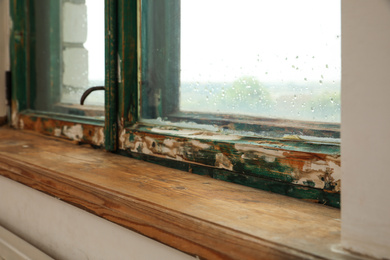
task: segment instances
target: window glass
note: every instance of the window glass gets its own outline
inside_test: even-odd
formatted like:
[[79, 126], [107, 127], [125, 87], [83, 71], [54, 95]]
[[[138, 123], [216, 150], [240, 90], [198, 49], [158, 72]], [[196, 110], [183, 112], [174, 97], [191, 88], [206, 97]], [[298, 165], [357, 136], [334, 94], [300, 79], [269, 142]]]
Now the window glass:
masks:
[[[185, 1], [166, 1], [165, 6], [153, 9], [143, 5], [143, 9], [149, 10], [148, 14], [143, 11], [142, 34], [142, 118], [167, 118], [172, 113], [183, 112], [242, 115], [275, 118], [340, 123], [340, 78], [341, 74], [340, 33], [340, 0], [243, 0], [238, 2], [234, 0], [187, 0]], [[175, 7], [167, 7], [173, 2], [177, 2]]]
[[104, 91], [98, 91], [91, 94], [85, 101], [86, 107], [100, 106], [102, 108], [90, 109], [79, 106], [80, 99], [85, 90], [93, 86], [104, 86], [104, 0], [69, 1], [65, 0], [61, 1], [43, 0], [45, 1], [34, 1], [32, 12], [34, 18], [31, 27], [32, 64], [31, 77], [33, 81], [30, 89], [36, 93], [30, 108], [42, 111], [59, 112], [91, 116], [103, 116]]

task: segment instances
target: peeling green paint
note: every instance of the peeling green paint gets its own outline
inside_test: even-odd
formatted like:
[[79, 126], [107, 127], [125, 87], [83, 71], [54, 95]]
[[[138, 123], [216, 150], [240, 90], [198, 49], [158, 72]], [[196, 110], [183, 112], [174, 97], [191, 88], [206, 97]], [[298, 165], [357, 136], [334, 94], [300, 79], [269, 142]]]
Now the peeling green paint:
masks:
[[[287, 195], [295, 194], [294, 196], [337, 206], [340, 188], [340, 161], [339, 150], [336, 146], [328, 144], [324, 146], [320, 143], [307, 143], [303, 146], [309, 147], [315, 151], [322, 150], [327, 153], [303, 152], [292, 145], [290, 140], [278, 140], [278, 147], [271, 143], [275, 141], [268, 141], [261, 138], [248, 140], [244, 139], [232, 141], [228, 138], [220, 140], [215, 140], [215, 135], [219, 137], [220, 133], [202, 132], [202, 138], [209, 137], [209, 139], [194, 139], [194, 135], [188, 135], [191, 131], [183, 130], [185, 134], [181, 135], [179, 129], [176, 136], [172, 135], [167, 136], [165, 130], [160, 134], [156, 133], [156, 127], [147, 131], [144, 127], [139, 127], [143, 130], [135, 129], [124, 129], [120, 147], [133, 157], [142, 158], [176, 168], [183, 168], [187, 171], [209, 176], [220, 179]], [[225, 174], [217, 174], [220, 170]], [[329, 197], [333, 202], [327, 202]], [[161, 163], [166, 160], [171, 162]], [[293, 187], [301, 187], [300, 190]], [[290, 188], [295, 192], [289, 192]], [[303, 192], [309, 195], [299, 194]], [[264, 185], [260, 183], [264, 180]]]

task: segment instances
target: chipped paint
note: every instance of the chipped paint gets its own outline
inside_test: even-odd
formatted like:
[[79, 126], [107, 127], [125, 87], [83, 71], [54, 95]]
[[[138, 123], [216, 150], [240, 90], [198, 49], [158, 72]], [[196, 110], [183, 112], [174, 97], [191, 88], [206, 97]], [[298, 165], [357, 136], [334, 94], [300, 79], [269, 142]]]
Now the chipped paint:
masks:
[[18, 106], [19, 108], [18, 102], [14, 100], [12, 100], [12, 106], [11, 123], [12, 127], [17, 128], [18, 128], [19, 117], [18, 113], [19, 109]]
[[207, 149], [211, 148], [211, 145], [203, 143], [197, 140], [193, 140], [191, 141], [190, 141], [193, 146], [201, 149]]
[[103, 146], [105, 142], [104, 128], [95, 128], [94, 134], [92, 138], [92, 143], [95, 145], [99, 146]]
[[131, 148], [131, 143], [129, 139], [130, 138], [130, 134], [126, 132], [126, 130], [122, 128], [120, 131], [119, 138], [119, 148], [124, 150], [130, 148]]
[[77, 124], [73, 126], [64, 126], [62, 130], [62, 133], [69, 138], [76, 141], [81, 141], [83, 137], [83, 128], [81, 124]]
[[283, 153], [286, 151], [274, 149], [269, 148], [265, 148], [261, 146], [257, 145], [241, 144], [235, 144], [234, 147], [237, 151], [246, 152], [256, 152], [262, 154], [270, 155], [276, 157], [284, 157]]
[[63, 131], [59, 128], [55, 128], [54, 131], [54, 136], [59, 137], [61, 136], [62, 132]]
[[117, 67], [118, 73], [118, 83], [121, 83], [122, 81], [122, 76], [121, 69], [122, 59], [121, 59], [119, 54], [118, 53], [117, 62], [118, 64], [117, 65], [118, 69]]
[[219, 154], [216, 154], [215, 166], [217, 166], [219, 168], [226, 169], [232, 171], [233, 169], [233, 165], [232, 163], [227, 156], [221, 153], [217, 153]]
[[24, 129], [24, 122], [22, 118], [21, 119], [20, 117], [19, 122], [18, 128], [22, 130]]
[[186, 137], [190, 137], [194, 139], [208, 140], [212, 140], [229, 141], [240, 140], [242, 136], [234, 135], [222, 134], [204, 131], [194, 130], [185, 130], [179, 129], [181, 130], [164, 129], [155, 127], [150, 130], [155, 133], [164, 134], [177, 136]]
[[[339, 190], [340, 174], [340, 167], [339, 156], [334, 156], [285, 150], [278, 148], [263, 146], [269, 143], [262, 141], [256, 144], [241, 143], [226, 143], [222, 140], [215, 141], [207, 140], [203, 141], [193, 138], [196, 135], [203, 136], [217, 136], [220, 134], [202, 132], [191, 130], [187, 130], [181, 131], [169, 129], [160, 129], [157, 131], [156, 129], [150, 133], [131, 132], [133, 141], [129, 141], [129, 133], [122, 132], [120, 143], [128, 141], [125, 149], [129, 149], [133, 152], [174, 160], [198, 164], [236, 172], [249, 173], [258, 176], [280, 180], [300, 185], [333, 191]], [[181, 133], [180, 135], [172, 136], [167, 136], [166, 132], [173, 133]]]

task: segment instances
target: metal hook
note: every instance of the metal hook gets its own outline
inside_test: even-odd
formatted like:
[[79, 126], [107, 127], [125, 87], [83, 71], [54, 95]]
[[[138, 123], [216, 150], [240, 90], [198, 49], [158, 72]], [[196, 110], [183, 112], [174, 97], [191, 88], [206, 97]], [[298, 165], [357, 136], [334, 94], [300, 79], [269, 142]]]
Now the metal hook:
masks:
[[105, 90], [105, 87], [103, 86], [97, 86], [89, 88], [83, 93], [83, 95], [81, 97], [80, 101], [80, 105], [84, 105], [84, 103], [85, 99], [89, 96], [88, 95], [94, 91], [99, 90]]

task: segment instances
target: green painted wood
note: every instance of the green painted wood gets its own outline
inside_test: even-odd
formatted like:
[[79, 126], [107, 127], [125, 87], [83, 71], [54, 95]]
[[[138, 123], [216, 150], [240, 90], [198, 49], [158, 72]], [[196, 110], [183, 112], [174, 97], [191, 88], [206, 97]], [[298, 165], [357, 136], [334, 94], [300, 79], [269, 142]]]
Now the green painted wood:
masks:
[[36, 47], [36, 39], [35, 35], [36, 27], [36, 23], [34, 18], [35, 16], [35, 8], [34, 0], [28, 0], [28, 8], [27, 6], [28, 19], [29, 21], [27, 26], [28, 34], [26, 50], [29, 58], [28, 63], [27, 77], [28, 77], [26, 89], [26, 96], [28, 104], [27, 109], [31, 109], [34, 103], [37, 99], [37, 92], [36, 83], [37, 81], [35, 64], [36, 56], [36, 52], [34, 51]]
[[279, 138], [288, 135], [308, 136], [326, 138], [333, 138], [337, 139], [340, 138], [340, 124], [336, 123], [312, 122], [308, 121], [290, 120], [241, 115], [217, 114], [185, 112], [177, 112], [170, 114], [167, 118], [167, 120], [173, 122], [193, 122], [197, 124], [201, 124], [218, 126], [222, 130], [228, 130], [243, 134], [250, 133], [257, 135], [266, 135], [275, 138]]
[[49, 15], [50, 27], [50, 69], [49, 73], [50, 83], [50, 91], [49, 95], [50, 99], [50, 104], [51, 108], [56, 103], [60, 102], [61, 98], [62, 76], [61, 78], [62, 65], [62, 55], [61, 32], [61, 20], [58, 18], [62, 17], [61, 15], [61, 9], [62, 1], [50, 1], [50, 11]]
[[105, 80], [105, 88], [106, 86], [105, 95], [105, 149], [108, 151], [115, 151], [117, 148], [117, 135], [118, 129], [117, 125], [118, 121], [117, 117], [118, 107], [118, 31], [118, 18], [117, 14], [118, 10], [118, 0], [105, 0], [105, 71], [106, 75]]
[[62, 113], [48, 112], [31, 110], [27, 109], [28, 110], [21, 111], [19, 114], [24, 115], [29, 117], [31, 121], [36, 121], [40, 119], [50, 119], [69, 122], [77, 124], [84, 124], [98, 126], [103, 127], [104, 125], [104, 121], [102, 120], [89, 117], [73, 115], [66, 114]]
[[62, 58], [61, 29], [61, 1], [40, 0], [42, 1], [29, 0], [27, 9], [28, 15], [28, 43], [26, 47], [28, 58], [28, 75], [27, 88], [28, 108], [47, 111], [53, 111], [56, 104], [60, 102], [61, 98], [62, 73], [61, 62]]
[[304, 186], [271, 179], [260, 176], [252, 176], [230, 171], [187, 162], [177, 161], [144, 154], [127, 151], [119, 150], [118, 154], [158, 164], [164, 166], [201, 175], [205, 175], [215, 179], [226, 181], [251, 187], [300, 199], [311, 201], [338, 208], [340, 208], [340, 193], [328, 191], [307, 186]]
[[137, 49], [138, 45], [137, 6], [137, 0], [120, 0], [119, 3], [118, 15], [119, 25], [119, 47], [118, 45], [120, 75], [119, 90], [119, 115], [122, 126], [126, 124], [134, 125], [138, 120], [138, 62]]
[[[134, 157], [162, 163], [166, 166], [193, 172], [196, 167], [198, 174], [208, 168], [213, 169], [212, 177], [249, 186], [299, 198], [313, 200], [335, 206], [339, 203], [340, 187], [340, 145], [333, 143], [280, 139], [253, 137], [243, 137], [227, 135], [199, 130], [178, 129], [173, 130], [168, 127], [146, 126], [136, 126], [121, 133], [119, 144], [120, 149]], [[283, 184], [274, 186], [274, 182]], [[303, 188], [290, 188], [295, 186]], [[302, 195], [307, 191], [307, 196]]]
[[142, 118], [155, 118], [159, 117], [164, 118], [168, 116], [172, 113], [178, 111], [179, 107], [180, 79], [180, 1], [174, 0], [164, 0], [158, 1], [142, 0], [141, 45], [141, 57], [142, 73], [141, 88], [142, 112], [141, 110]]
[[28, 107], [27, 92], [27, 65], [28, 59], [26, 50], [27, 42], [27, 25], [28, 15], [26, 5], [27, 7], [28, 0], [12, 0], [10, 3], [10, 13], [13, 23], [10, 42], [11, 67], [12, 75], [12, 113], [17, 113], [18, 111], [26, 109]]
[[[281, 138], [262, 138], [254, 136], [243, 136], [234, 140], [220, 140], [207, 137], [207, 132], [199, 130], [202, 135], [206, 135], [203, 139], [183, 137], [180, 132], [182, 129], [175, 127], [139, 125], [139, 115], [137, 39], [137, 13], [137, 0], [105, 0], [106, 32], [106, 89], [105, 148], [109, 151], [117, 151], [122, 154], [198, 174], [208, 175], [214, 178], [237, 183], [298, 198], [312, 200], [334, 206], [339, 208], [339, 193], [335, 183], [331, 181], [331, 168], [329, 172], [329, 180], [324, 180], [325, 185], [322, 189], [316, 188], [314, 182], [307, 181], [299, 185], [294, 178], [294, 160], [304, 161], [308, 158], [319, 158], [326, 161], [327, 155], [338, 163], [340, 152], [339, 144], [300, 140], [285, 140]], [[33, 87], [29, 88], [28, 82], [35, 76], [28, 64], [35, 59], [28, 47], [33, 45], [33, 37], [29, 37], [28, 24], [34, 9], [28, 7], [33, 0], [16, 0], [11, 2], [11, 14], [15, 22], [11, 36], [13, 81], [13, 99], [21, 111], [32, 120], [51, 119], [100, 125], [101, 121], [93, 122], [85, 118], [53, 113], [39, 113], [29, 110], [27, 97], [33, 95]], [[278, 159], [271, 161], [254, 150], [262, 148], [282, 153], [296, 152], [292, 159], [291, 165]], [[318, 125], [311, 126], [307, 125], [304, 129], [309, 136], [311, 132], [324, 133], [330, 129], [326, 136], [336, 138], [339, 131], [334, 126]], [[299, 129], [266, 124], [260, 126], [263, 131], [266, 127], [270, 132], [295, 133], [290, 129]], [[162, 150], [170, 147], [169, 142], [176, 142], [178, 157], [165, 155]], [[237, 122], [233, 129], [239, 133], [248, 130], [248, 124]], [[211, 116], [201, 121], [209, 124], [217, 124], [222, 120]], [[173, 130], [169, 133], [156, 133], [152, 128]], [[164, 115], [161, 104], [169, 99], [159, 102], [158, 114]], [[228, 120], [224, 117], [219, 125], [223, 129]], [[118, 151], [118, 146], [122, 146], [122, 142], [129, 143], [129, 147], [123, 147]], [[142, 141], [144, 143], [137, 146], [135, 151], [130, 146]], [[247, 151], [239, 150], [237, 146], [252, 148]], [[130, 124], [134, 128], [121, 131]], [[146, 52], [148, 48], [142, 48], [142, 53]], [[228, 164], [223, 164], [226, 156]], [[155, 155], [148, 154], [152, 149]], [[218, 155], [222, 158], [218, 163]], [[175, 111], [168, 109], [170, 114]], [[50, 75], [56, 72], [50, 71]]]

